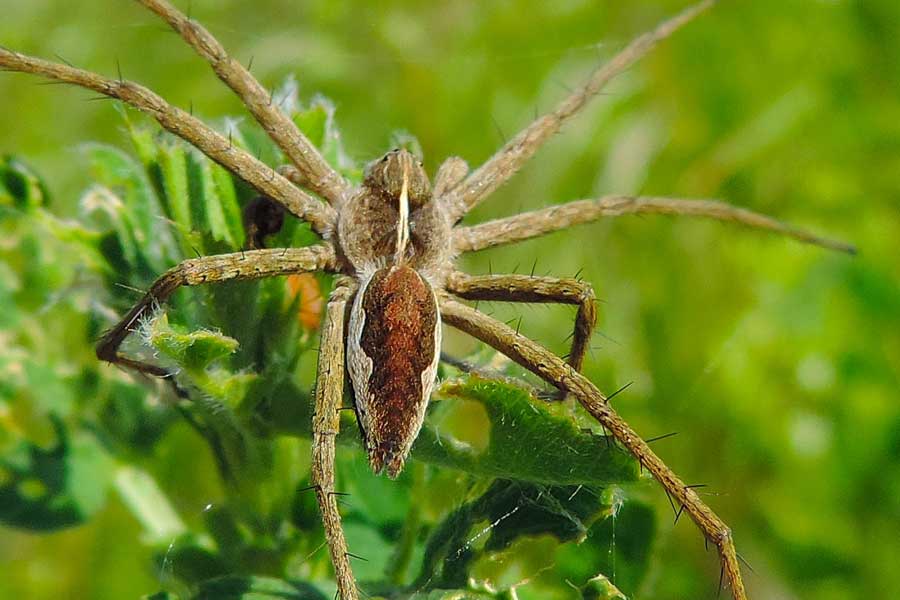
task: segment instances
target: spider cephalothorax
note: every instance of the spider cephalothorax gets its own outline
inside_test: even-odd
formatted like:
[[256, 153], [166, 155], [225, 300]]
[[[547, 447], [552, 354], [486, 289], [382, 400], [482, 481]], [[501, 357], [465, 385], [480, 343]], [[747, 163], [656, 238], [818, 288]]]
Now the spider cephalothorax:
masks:
[[[354, 187], [335, 170], [272, 99], [272, 95], [203, 28], [164, 0], [139, 0], [164, 19], [212, 66], [218, 76], [236, 93], [293, 165], [275, 171], [200, 121], [140, 85], [0, 48], [0, 68], [35, 73], [114, 97], [153, 116], [164, 128], [188, 141], [291, 214], [308, 222], [324, 240], [307, 248], [261, 249], [264, 237], [280, 226], [281, 215], [263, 202], [246, 210], [250, 250], [186, 260], [163, 274], [136, 305], [103, 338], [97, 346], [97, 357], [153, 376], [171, 376], [163, 367], [129, 357], [118, 349], [140, 319], [169, 298], [178, 287], [319, 271], [340, 275], [328, 305], [322, 329], [316, 386], [311, 477], [319, 505], [341, 598], [358, 599], [334, 488], [335, 437], [339, 429], [346, 365], [355, 391], [356, 410], [372, 468], [396, 477], [421, 426], [438, 363], [442, 322], [471, 334], [577, 400], [582, 407], [652, 474], [720, 552], [723, 574], [735, 600], [746, 599], [730, 528], [660, 460], [645, 441], [608, 405], [607, 396], [579, 372], [596, 318], [591, 286], [581, 280], [508, 274], [473, 276], [454, 270], [454, 255], [524, 240], [604, 217], [636, 213], [685, 214], [733, 222], [772, 231], [836, 250], [853, 252], [851, 245], [821, 238], [771, 218], [712, 200], [613, 195], [568, 203], [471, 226], [458, 225], [463, 216], [505, 182], [555, 133], [613, 78], [715, 1], [703, 0], [631, 42], [548, 113], [536, 119], [471, 174], [464, 160], [450, 157], [439, 168], [432, 188], [420, 162], [407, 151], [394, 150], [369, 166], [361, 186]], [[506, 325], [465, 305], [460, 300], [570, 304], [578, 307], [570, 354], [565, 361]]]
[[377, 269], [392, 264], [404, 264], [418, 271], [434, 285], [439, 285], [447, 269], [450, 252], [450, 222], [442, 206], [432, 192], [430, 182], [419, 160], [406, 150], [393, 150], [368, 166], [362, 185], [351, 191], [338, 207], [337, 232], [335, 243], [338, 254], [348, 263], [347, 267], [362, 281]]

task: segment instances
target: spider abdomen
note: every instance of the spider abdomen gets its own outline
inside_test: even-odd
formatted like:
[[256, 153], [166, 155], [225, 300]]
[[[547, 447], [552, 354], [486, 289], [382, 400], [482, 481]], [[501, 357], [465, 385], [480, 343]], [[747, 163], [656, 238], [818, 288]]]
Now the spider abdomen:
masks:
[[394, 265], [379, 269], [361, 285], [351, 309], [347, 347], [347, 364], [356, 400], [356, 412], [372, 468], [377, 473], [385, 469], [391, 478], [398, 475], [424, 420], [425, 411], [435, 379], [441, 340], [441, 325], [435, 294], [428, 282], [415, 270], [407, 266]]

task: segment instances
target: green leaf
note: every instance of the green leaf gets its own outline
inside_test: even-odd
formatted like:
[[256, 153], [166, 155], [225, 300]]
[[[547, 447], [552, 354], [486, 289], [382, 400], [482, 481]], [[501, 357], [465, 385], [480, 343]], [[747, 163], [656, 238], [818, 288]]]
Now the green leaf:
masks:
[[19, 283], [18, 278], [9, 265], [4, 262], [0, 262], [0, 305], [6, 308], [0, 312], [0, 330], [12, 329], [20, 320], [20, 314], [15, 305], [14, 296]]
[[239, 559], [240, 553], [252, 542], [248, 533], [241, 529], [237, 518], [233, 511], [226, 507], [216, 505], [204, 510], [204, 519], [206, 527], [223, 557], [232, 562]]
[[94, 185], [83, 194], [81, 204], [84, 218], [104, 233], [98, 242], [98, 249], [110, 267], [111, 271], [120, 277], [131, 280], [138, 265], [139, 246], [136, 241], [124, 201], [109, 188], [101, 185]]
[[230, 177], [224, 169], [204, 157], [192, 156], [199, 164], [199, 174], [207, 224], [214, 240], [226, 242], [232, 250], [239, 249], [243, 244], [243, 230], [240, 207], [238, 206], [233, 183]]
[[184, 333], [175, 330], [169, 324], [168, 317], [164, 314], [154, 319], [149, 329], [148, 340], [150, 344], [165, 356], [183, 368], [193, 371], [200, 371], [206, 368], [216, 361], [229, 356], [237, 350], [238, 346], [237, 340], [219, 333], [207, 330], [201, 330]]
[[[554, 561], [552, 549], [563, 542], [584, 540], [593, 522], [611, 515], [612, 500], [610, 494], [588, 486], [551, 486], [506, 480], [495, 480], [479, 498], [465, 504], [448, 516], [433, 532], [427, 543], [422, 572], [418, 579], [418, 585], [456, 588], [465, 586], [474, 577], [492, 589], [510, 588], [521, 582], [515, 575], [535, 569], [550, 568]], [[516, 561], [530, 563], [528, 570], [515, 566]], [[530, 542], [537, 547], [529, 549], [521, 542]]]
[[604, 575], [598, 575], [590, 580], [588, 583], [581, 587], [582, 600], [626, 600], [626, 596]]
[[159, 160], [168, 211], [175, 222], [184, 232], [189, 232], [193, 227], [194, 221], [192, 212], [187, 170], [187, 159], [185, 150], [179, 143], [159, 144]]
[[354, 573], [358, 580], [367, 581], [377, 581], [383, 579], [390, 559], [391, 541], [374, 528], [358, 522], [347, 520], [343, 524], [348, 546], [355, 549], [362, 558], [355, 561]]
[[159, 544], [160, 551], [154, 556], [161, 579], [171, 581], [172, 579], [192, 585], [208, 580], [227, 575], [230, 570], [230, 565], [211, 547], [206, 537], [189, 532], [183, 534], [166, 544]]
[[297, 111], [292, 114], [292, 118], [294, 122], [303, 134], [309, 139], [312, 144], [318, 148], [322, 148], [326, 139], [326, 130], [328, 119], [328, 114], [326, 108], [323, 104], [314, 104], [306, 109]]
[[83, 145], [82, 150], [88, 159], [92, 175], [104, 188], [93, 187], [82, 202], [89, 214], [99, 212], [109, 219], [107, 227], [115, 231], [130, 268], [151, 276], [161, 273], [172, 261], [173, 252], [170, 233], [160, 220], [162, 212], [155, 193], [140, 164], [117, 148], [97, 143]]
[[19, 158], [9, 155], [0, 157], [0, 207], [11, 206], [19, 210], [26, 210], [47, 204], [48, 193], [44, 184], [34, 171]]
[[158, 164], [159, 149], [156, 139], [158, 134], [149, 128], [135, 125], [128, 117], [126, 112], [124, 113], [133, 147], [140, 160], [148, 170], [154, 165]]
[[188, 383], [213, 400], [234, 409], [239, 409], [257, 375], [251, 372], [233, 372], [223, 368], [213, 368], [213, 364], [233, 354], [240, 344], [235, 339], [217, 332], [203, 329], [184, 333], [170, 326], [167, 315], [163, 314], [152, 321], [147, 329], [146, 340], [163, 356], [177, 365], [178, 371], [183, 370]]
[[202, 375], [195, 372], [191, 373], [195, 384], [205, 393], [220, 400], [225, 404], [237, 410], [241, 410], [243, 401], [246, 397], [251, 386], [259, 376], [250, 372], [241, 372], [233, 373], [225, 369], [209, 369]]
[[124, 448], [145, 452], [151, 449], [172, 423], [178, 419], [178, 415], [167, 405], [148, 401], [146, 391], [125, 381], [113, 380], [105, 389], [105, 393], [96, 395], [96, 407], [98, 423], [112, 439]]
[[156, 593], [148, 595], [143, 596], [141, 600], [179, 600], [179, 596], [173, 593], [164, 591], [161, 591]]
[[38, 531], [49, 531], [82, 523], [103, 507], [111, 479], [112, 459], [91, 435], [84, 433], [69, 434], [60, 420], [53, 418], [58, 440], [50, 449], [45, 449], [27, 440], [21, 440], [0, 458], [0, 469], [3, 475], [0, 479], [0, 521], [11, 526]]
[[200, 583], [198, 592], [193, 596], [192, 600], [329, 600], [324, 595], [311, 585], [302, 583], [293, 583], [269, 577], [249, 576], [225, 576]]
[[355, 167], [344, 151], [339, 130], [336, 124], [334, 116], [335, 110], [334, 105], [328, 100], [320, 96], [315, 98], [307, 107], [300, 107], [298, 102], [294, 102], [298, 107], [291, 115], [293, 121], [304, 134], [320, 151], [327, 162], [352, 181], [359, 181], [361, 177], [361, 170]]
[[462, 590], [440, 589], [436, 589], [425, 592], [416, 591], [415, 593], [409, 596], [400, 596], [418, 600], [480, 600], [497, 599], [502, 595], [467, 589]]
[[505, 382], [472, 376], [445, 383], [437, 388], [434, 397], [437, 401], [414, 447], [413, 457], [459, 469], [478, 475], [512, 478], [550, 484], [584, 484], [603, 485], [637, 480], [640, 468], [633, 458], [604, 436], [582, 430], [563, 406], [556, 406], [537, 400], [522, 388]]

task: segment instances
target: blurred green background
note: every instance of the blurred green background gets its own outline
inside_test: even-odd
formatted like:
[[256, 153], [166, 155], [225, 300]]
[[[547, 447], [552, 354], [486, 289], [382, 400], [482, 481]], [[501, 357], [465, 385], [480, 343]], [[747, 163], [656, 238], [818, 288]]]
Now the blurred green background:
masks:
[[[467, 219], [474, 222], [563, 201], [614, 192], [721, 198], [857, 244], [861, 254], [852, 258], [736, 227], [684, 219], [624, 217], [464, 258], [461, 266], [474, 273], [530, 270], [568, 277], [579, 271], [598, 291], [601, 319], [585, 373], [605, 391], [635, 381], [615, 402], [620, 413], [646, 438], [677, 431], [655, 449], [687, 483], [705, 483], [704, 497], [733, 529], [739, 550], [754, 571], [744, 571], [751, 598], [900, 598], [900, 262], [900, 5], [892, 0], [722, 2], [616, 81], [538, 155], [524, 171]], [[460, 155], [476, 166], [537, 113], [549, 107], [631, 37], [685, 6], [680, 2], [392, 2], [380, 4], [334, 0], [245, 2], [193, 0], [191, 11], [269, 87], [295, 74], [302, 99], [321, 94], [334, 101], [345, 147], [352, 157], [365, 162], [389, 148], [398, 129], [417, 137], [430, 173], [448, 155]], [[116, 69], [213, 122], [242, 113], [240, 105], [199, 58], [134, 2], [3, 1], [0, 45], [115, 76]], [[159, 589], [149, 550], [135, 543], [141, 528], [113, 497], [90, 524], [42, 535], [0, 528], [0, 597], [127, 598]], [[92, 181], [77, 147], [92, 140], [129, 148], [121, 115], [86, 91], [42, 84], [30, 76], [2, 73], [0, 77], [0, 153], [22, 156], [47, 182], [54, 214], [74, 217], [80, 195]], [[684, 518], [676, 526], [662, 490], [647, 486], [658, 513], [655, 552], [640, 598], [715, 598], [719, 566], [694, 526]], [[190, 520], [218, 493], [209, 458], [183, 455], [198, 447], [185, 429], [155, 450], [178, 509]], [[572, 311], [498, 304], [493, 313], [504, 320], [522, 314], [522, 332], [564, 354]], [[67, 336], [57, 330], [26, 335], [52, 346]], [[447, 348], [466, 354], [476, 345], [450, 333]]]

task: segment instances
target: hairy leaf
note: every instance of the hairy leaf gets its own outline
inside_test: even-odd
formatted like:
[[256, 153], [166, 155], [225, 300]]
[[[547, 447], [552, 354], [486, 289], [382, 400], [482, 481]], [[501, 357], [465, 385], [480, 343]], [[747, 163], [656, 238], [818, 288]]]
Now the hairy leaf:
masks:
[[[414, 447], [415, 456], [485, 476], [509, 477], [536, 482], [558, 484], [609, 484], [636, 480], [639, 470], [636, 461], [609, 438], [581, 429], [564, 407], [556, 407], [536, 399], [522, 388], [505, 382], [470, 376], [458, 381], [443, 383], [435, 392], [436, 403], [427, 423]], [[465, 436], [473, 431], [441, 426], [457, 411], [471, 416], [473, 405], [476, 412], [484, 415], [476, 423], [487, 430], [488, 441], [486, 447], [480, 448], [466, 441]]]
[[187, 333], [181, 333], [169, 326], [168, 320], [164, 314], [153, 320], [148, 333], [148, 340], [157, 350], [180, 366], [192, 371], [205, 369], [214, 362], [230, 355], [235, 352], [238, 346], [238, 342], [232, 338], [210, 330], [200, 330]]

